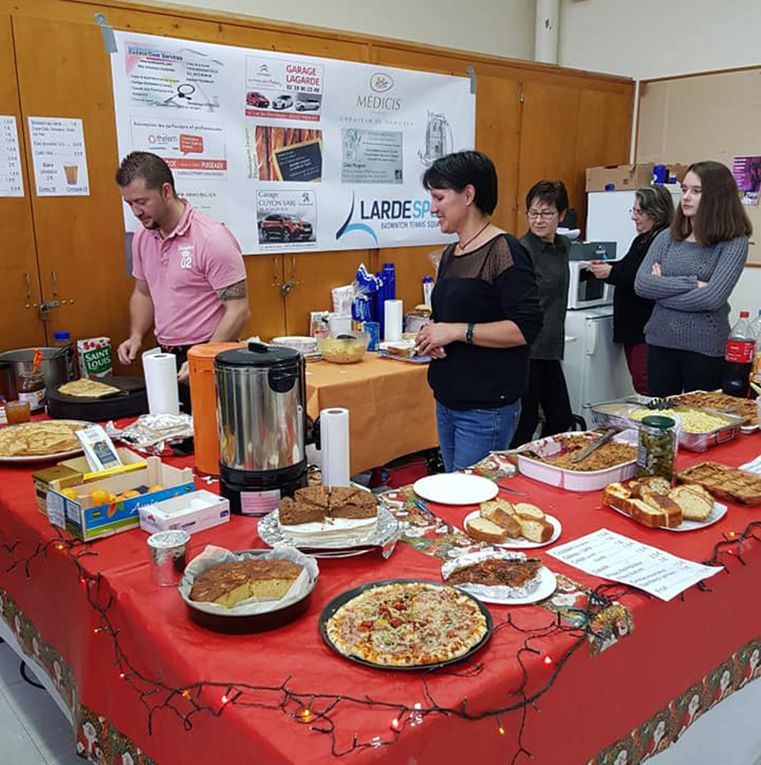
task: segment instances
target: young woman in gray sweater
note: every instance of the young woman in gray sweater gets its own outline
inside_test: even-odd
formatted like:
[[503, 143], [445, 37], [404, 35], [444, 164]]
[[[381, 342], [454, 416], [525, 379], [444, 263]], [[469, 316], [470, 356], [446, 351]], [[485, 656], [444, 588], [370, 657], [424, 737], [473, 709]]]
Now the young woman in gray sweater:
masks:
[[725, 343], [730, 330], [728, 298], [741, 275], [748, 254], [748, 238], [752, 232], [752, 226], [739, 200], [736, 184], [728, 168], [719, 162], [703, 161], [690, 166], [681, 185], [681, 199], [671, 226], [656, 237], [638, 271], [635, 281], [635, 290], [638, 295], [655, 301], [655, 308], [645, 328], [645, 337], [648, 347], [648, 388], [650, 396], [665, 396], [698, 389], [711, 390], [720, 387], [724, 362]]

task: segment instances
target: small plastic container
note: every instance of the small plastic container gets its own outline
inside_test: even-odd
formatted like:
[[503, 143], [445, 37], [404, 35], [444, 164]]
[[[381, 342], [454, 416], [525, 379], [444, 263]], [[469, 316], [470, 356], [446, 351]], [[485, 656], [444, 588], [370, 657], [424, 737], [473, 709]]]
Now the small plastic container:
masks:
[[674, 464], [676, 456], [678, 435], [675, 420], [669, 417], [658, 415], [644, 417], [639, 428], [639, 443], [637, 461], [637, 477], [660, 476], [669, 481], [673, 481]]

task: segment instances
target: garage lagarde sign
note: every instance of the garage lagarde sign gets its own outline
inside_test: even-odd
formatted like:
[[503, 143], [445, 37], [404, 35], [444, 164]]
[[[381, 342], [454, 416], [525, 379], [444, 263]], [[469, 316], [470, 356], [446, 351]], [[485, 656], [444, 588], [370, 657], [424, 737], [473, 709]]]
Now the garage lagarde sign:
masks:
[[[445, 243], [420, 182], [423, 171], [437, 158], [449, 152], [473, 147], [475, 134], [475, 101], [469, 79], [362, 64], [122, 32], [116, 32], [118, 51], [111, 56], [119, 158], [134, 150], [151, 151], [163, 157], [172, 168], [180, 196], [230, 228], [247, 254], [408, 246]], [[125, 229], [133, 232], [140, 225], [125, 206]]]

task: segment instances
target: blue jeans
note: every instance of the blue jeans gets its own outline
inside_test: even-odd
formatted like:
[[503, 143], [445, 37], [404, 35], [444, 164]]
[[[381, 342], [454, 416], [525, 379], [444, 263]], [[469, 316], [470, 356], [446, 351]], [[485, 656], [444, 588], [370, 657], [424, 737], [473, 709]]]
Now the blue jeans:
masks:
[[436, 402], [437, 427], [440, 446], [446, 471], [451, 472], [472, 466], [492, 451], [506, 449], [511, 440], [518, 423], [522, 403], [518, 400], [501, 408], [484, 409], [455, 410]]

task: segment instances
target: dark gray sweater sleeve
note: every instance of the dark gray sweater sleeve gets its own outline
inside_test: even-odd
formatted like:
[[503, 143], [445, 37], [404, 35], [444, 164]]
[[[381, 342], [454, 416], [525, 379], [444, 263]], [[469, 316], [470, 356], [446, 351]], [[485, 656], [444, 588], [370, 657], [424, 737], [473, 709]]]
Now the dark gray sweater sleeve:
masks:
[[641, 297], [653, 300], [660, 300], [684, 293], [697, 288], [697, 276], [655, 276], [651, 273], [653, 264], [657, 263], [662, 264], [664, 256], [672, 240], [670, 232], [667, 228], [655, 238], [646, 255], [637, 273], [634, 286], [636, 294]]
[[700, 312], [716, 310], [725, 304], [741, 275], [747, 258], [748, 250], [748, 239], [745, 235], [717, 244], [718, 258], [716, 267], [705, 287], [697, 287], [687, 292], [664, 299], [659, 302], [665, 307], [690, 312]]

